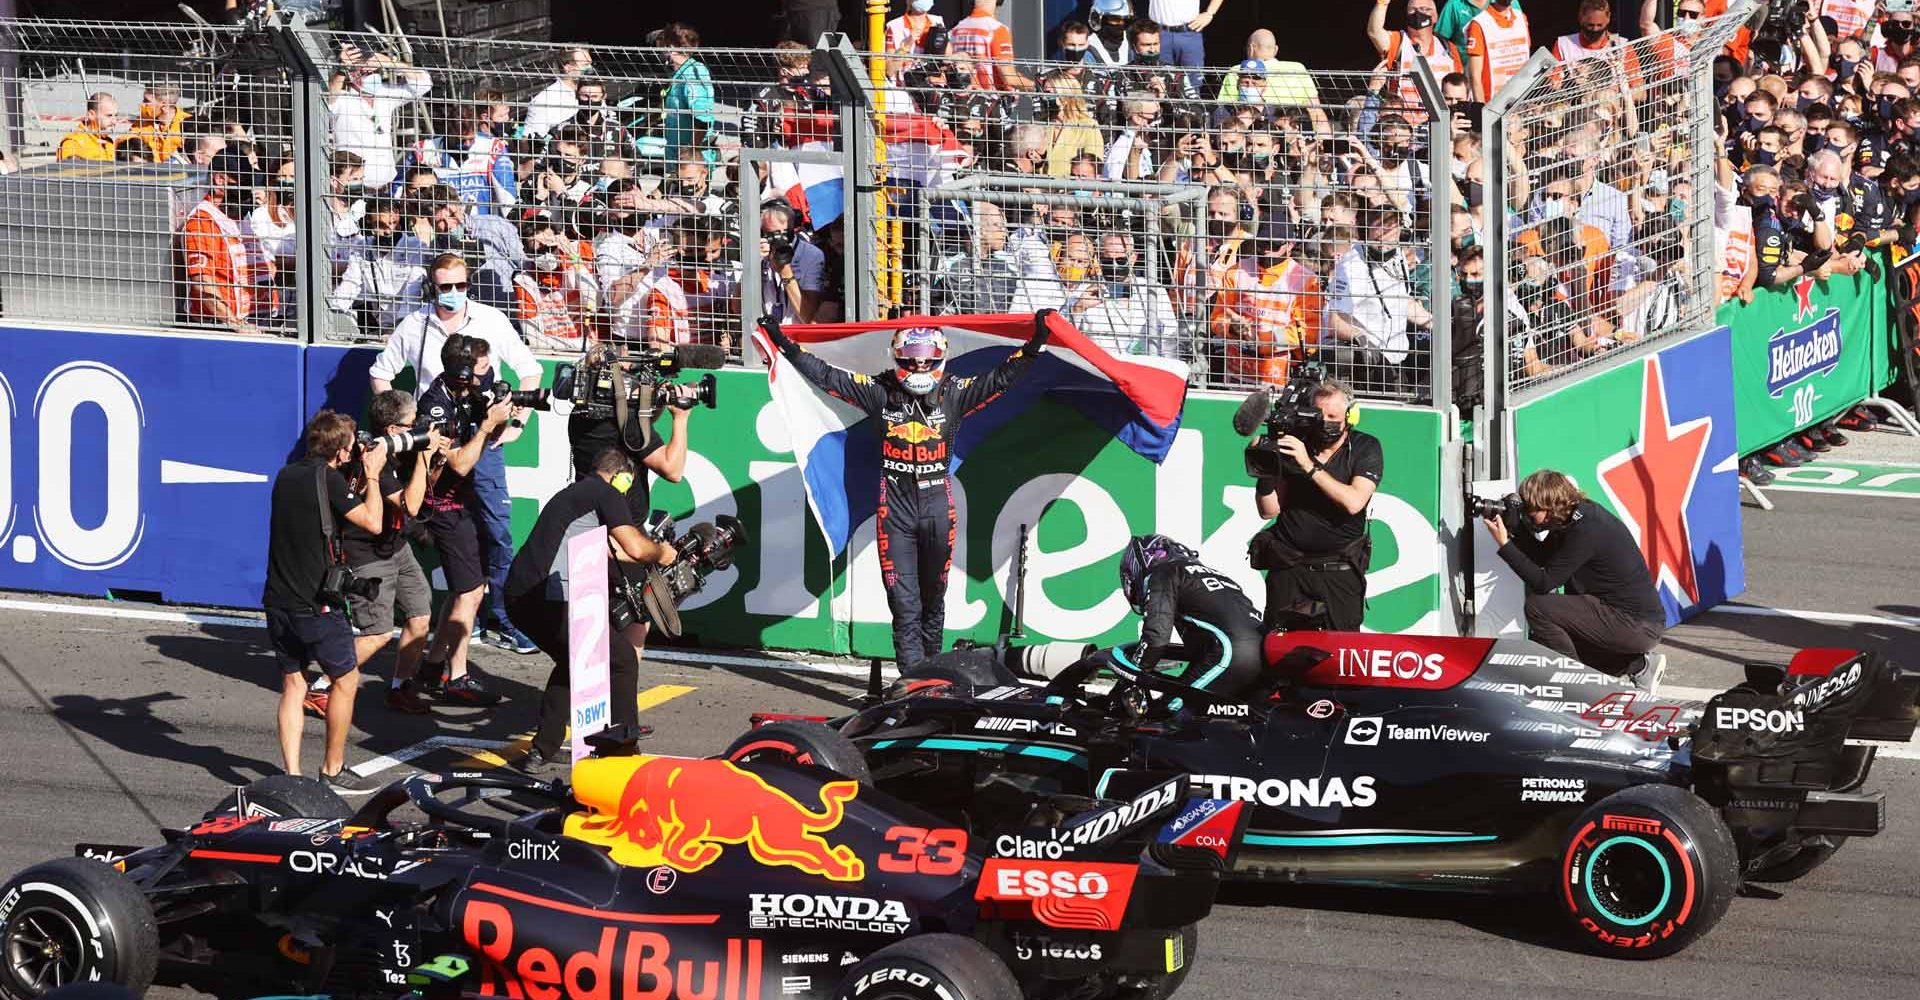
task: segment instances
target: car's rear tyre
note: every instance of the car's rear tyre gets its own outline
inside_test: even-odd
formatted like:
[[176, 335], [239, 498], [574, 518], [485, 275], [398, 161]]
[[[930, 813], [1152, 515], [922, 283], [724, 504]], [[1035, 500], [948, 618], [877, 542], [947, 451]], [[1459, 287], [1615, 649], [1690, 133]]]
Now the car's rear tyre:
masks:
[[[249, 815], [267, 815], [278, 818], [289, 817], [329, 819], [345, 819], [353, 816], [354, 808], [319, 780], [296, 775], [278, 774], [255, 780], [243, 788]], [[207, 816], [234, 811], [238, 803], [236, 794], [229, 793]]]
[[838, 996], [843, 1000], [1021, 1000], [1020, 986], [1004, 962], [984, 945], [971, 938], [950, 934], [930, 934], [903, 940], [883, 948], [855, 966], [842, 983]]
[[1563, 839], [1557, 892], [1583, 945], [1597, 953], [1635, 959], [1657, 958], [1676, 953], [1712, 928], [1724, 914], [1740, 881], [1738, 852], [1730, 833], [1714, 808], [1685, 789], [1666, 785], [1643, 785], [1621, 790], [1585, 810]]
[[1803, 844], [1792, 852], [1746, 874], [1746, 881], [1760, 883], [1782, 883], [1794, 881], [1808, 874], [1831, 858], [1845, 840], [1845, 836], [1835, 836]]
[[850, 739], [825, 724], [812, 721], [793, 720], [769, 723], [742, 735], [729, 746], [723, 756], [739, 764], [767, 760], [787, 760], [824, 767], [869, 786], [872, 782], [871, 771], [863, 753]]
[[0, 1000], [33, 1000], [70, 983], [116, 983], [139, 995], [154, 979], [159, 947], [153, 908], [138, 886], [107, 865], [90, 859], [64, 858], [31, 867], [10, 880], [0, 892]]

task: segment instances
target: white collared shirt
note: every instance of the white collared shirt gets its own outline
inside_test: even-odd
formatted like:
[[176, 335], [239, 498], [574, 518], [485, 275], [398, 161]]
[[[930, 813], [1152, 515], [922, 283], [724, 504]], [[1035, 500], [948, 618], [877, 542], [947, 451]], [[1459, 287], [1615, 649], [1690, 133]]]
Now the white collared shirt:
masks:
[[424, 304], [402, 319], [390, 335], [382, 352], [369, 370], [370, 377], [391, 382], [403, 369], [415, 367], [417, 383], [414, 393], [417, 399], [442, 372], [441, 350], [449, 336], [456, 333], [488, 340], [496, 372], [511, 371], [521, 388], [533, 388], [540, 384], [543, 374], [538, 362], [507, 316], [499, 310], [469, 299], [463, 319], [444, 326], [431, 303]]

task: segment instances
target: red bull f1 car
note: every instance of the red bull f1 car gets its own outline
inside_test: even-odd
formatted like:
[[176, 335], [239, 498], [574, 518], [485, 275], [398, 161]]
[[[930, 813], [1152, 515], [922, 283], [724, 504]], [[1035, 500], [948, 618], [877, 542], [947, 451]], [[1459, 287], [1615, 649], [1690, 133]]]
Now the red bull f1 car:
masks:
[[[831, 721], [834, 742], [816, 747], [768, 725], [744, 735], [729, 753], [741, 760], [780, 752], [859, 755], [878, 787], [927, 807], [960, 829], [995, 829], [1068, 810], [1087, 797], [1122, 795], [1166, 772], [1189, 774], [1196, 794], [1247, 803], [1254, 812], [1232, 876], [1277, 882], [1541, 894], [1555, 899], [1578, 943], [1629, 958], [1675, 953], [1713, 926], [1743, 882], [1787, 881], [1813, 870], [1848, 837], [1872, 836], [1884, 826], [1884, 797], [1863, 789], [1875, 754], [1870, 741], [1906, 741], [1914, 732], [1920, 675], [1850, 650], [1803, 650], [1788, 667], [1750, 667], [1745, 682], [1703, 704], [1658, 697], [1526, 640], [1276, 631], [1266, 641], [1267, 672], [1260, 688], [1225, 699], [1156, 674], [1123, 673], [1110, 692], [1092, 694], [1084, 684], [1111, 654], [1090, 654], [1040, 686], [1020, 683], [1021, 650], [976, 647], [931, 658], [861, 712]], [[986, 846], [1003, 854], [1071, 857], [1071, 847], [1003, 838]]]
[[773, 1000], [790, 997], [920, 1000], [1166, 998], [1180, 985], [1247, 811], [1238, 803], [1193, 799], [1176, 779], [1119, 802], [1098, 803], [1054, 830], [1086, 847], [1071, 860], [992, 858], [975, 836], [844, 775], [793, 761], [753, 763], [643, 756], [596, 756], [576, 763], [571, 782], [542, 783], [508, 772], [421, 773], [390, 785], [356, 812], [318, 782], [284, 775], [253, 783], [191, 828], [166, 830], [163, 845], [139, 848], [83, 844], [77, 856], [34, 866], [0, 886], [0, 999], [33, 1000], [67, 984], [183, 985], [224, 996], [288, 993], [389, 998], [425, 982], [425, 994], [522, 1000]]

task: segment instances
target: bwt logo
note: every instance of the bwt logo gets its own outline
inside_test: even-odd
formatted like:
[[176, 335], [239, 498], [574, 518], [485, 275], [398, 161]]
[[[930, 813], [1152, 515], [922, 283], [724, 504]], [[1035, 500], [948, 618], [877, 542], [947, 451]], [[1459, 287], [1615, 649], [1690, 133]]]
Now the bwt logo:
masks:
[[1784, 327], [1769, 340], [1769, 358], [1767, 388], [1770, 397], [1779, 399], [1789, 386], [1809, 376], [1828, 374], [1837, 368], [1842, 354], [1839, 311], [1831, 308], [1824, 317], [1808, 326], [1788, 333]]

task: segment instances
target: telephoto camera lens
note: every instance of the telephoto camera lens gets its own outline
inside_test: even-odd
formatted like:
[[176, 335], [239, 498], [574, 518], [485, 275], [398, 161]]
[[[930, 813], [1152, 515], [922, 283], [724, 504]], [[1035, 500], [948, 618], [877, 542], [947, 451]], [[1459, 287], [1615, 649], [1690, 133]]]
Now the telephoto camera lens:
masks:
[[430, 439], [429, 432], [422, 430], [388, 433], [379, 439], [385, 444], [390, 454], [407, 453], [426, 448]]

